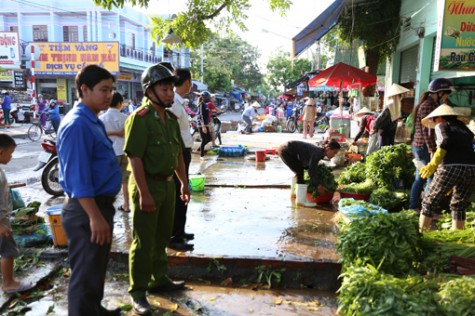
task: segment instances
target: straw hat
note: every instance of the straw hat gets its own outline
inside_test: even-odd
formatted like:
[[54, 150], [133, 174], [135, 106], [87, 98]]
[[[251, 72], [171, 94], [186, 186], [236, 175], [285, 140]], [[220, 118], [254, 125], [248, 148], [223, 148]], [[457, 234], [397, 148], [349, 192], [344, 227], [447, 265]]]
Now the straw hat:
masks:
[[370, 108], [364, 107], [354, 115], [356, 116], [354, 117], [360, 118], [364, 116], [365, 115], [370, 114], [374, 114], [374, 112], [369, 109]]
[[308, 98], [305, 103], [305, 105], [315, 105], [316, 103], [315, 99], [313, 98]]
[[388, 90], [386, 94], [387, 97], [389, 97], [405, 93], [410, 91], [410, 90], [403, 87], [397, 84], [393, 83], [391, 87]]
[[262, 106], [256, 101], [255, 101], [250, 105], [255, 108], [259, 108]]
[[430, 128], [435, 128], [436, 124], [435, 120], [433, 120], [433, 118], [443, 116], [457, 116], [460, 118], [464, 118], [465, 115], [458, 110], [446, 104], [442, 104], [433, 111], [427, 116], [421, 120], [422, 125], [423, 125]]

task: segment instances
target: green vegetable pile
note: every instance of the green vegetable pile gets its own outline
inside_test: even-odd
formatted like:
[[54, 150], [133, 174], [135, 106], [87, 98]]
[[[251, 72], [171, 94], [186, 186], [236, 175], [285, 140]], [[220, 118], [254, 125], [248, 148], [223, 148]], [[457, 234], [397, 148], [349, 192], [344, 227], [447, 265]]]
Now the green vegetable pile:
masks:
[[407, 157], [411, 154], [411, 147], [405, 144], [399, 144], [392, 146], [385, 146], [368, 156], [365, 163], [366, 167], [365, 171], [368, 178], [372, 180], [379, 187], [385, 187], [391, 190], [395, 188], [395, 180], [401, 180], [406, 184], [412, 184], [415, 173], [415, 167], [411, 159]]
[[464, 276], [460, 278], [452, 280], [442, 284], [440, 292], [438, 294], [442, 311], [441, 315], [450, 315], [467, 316], [475, 314], [475, 309], [473, 305], [475, 301], [475, 278], [473, 277]]
[[[330, 168], [323, 164], [319, 164], [316, 169], [316, 176], [319, 182], [329, 193], [334, 192], [337, 188], [337, 183], [333, 174]], [[320, 195], [317, 189], [314, 185], [309, 184], [307, 192], [312, 193], [312, 198], [316, 198]], [[304, 176], [306, 182], [309, 183], [310, 178], [307, 171]]]
[[379, 271], [399, 276], [415, 273], [422, 254], [421, 243], [421, 236], [418, 230], [418, 220], [413, 211], [404, 211], [399, 213], [385, 214], [377, 214], [361, 216], [354, 218], [350, 222], [343, 224], [342, 231], [338, 240], [337, 250], [341, 256], [345, 264], [361, 266], [369, 264], [375, 266], [379, 266]]
[[346, 184], [347, 185], [340, 185], [339, 188], [340, 190], [345, 192], [348, 193], [356, 193], [360, 194], [371, 193], [375, 188], [375, 186], [373, 182], [369, 179], [368, 179], [363, 182]]
[[15, 218], [12, 220], [11, 225], [14, 235], [32, 234], [33, 232], [37, 231], [37, 228], [44, 223], [44, 218], [36, 215], [38, 211], [41, 204], [40, 202], [35, 201], [30, 203], [25, 207], [17, 209], [13, 211]]
[[352, 267], [342, 274], [343, 281], [339, 291], [338, 304], [339, 302], [338, 315], [405, 315], [440, 315], [436, 300], [437, 283], [419, 276], [415, 276], [403, 279], [397, 278], [389, 274], [382, 273], [372, 265], [361, 267]]
[[399, 211], [402, 207], [406, 206], [409, 199], [409, 194], [405, 191], [398, 191], [390, 190], [384, 187], [376, 189], [372, 192], [369, 201], [371, 203], [379, 206], [388, 210], [395, 211]]
[[[365, 162], [358, 162], [350, 166], [339, 176], [337, 180], [340, 190], [349, 193], [371, 193], [376, 187], [381, 188], [385, 188], [393, 192], [400, 180], [407, 185], [412, 184], [414, 179], [415, 169], [411, 159], [407, 157], [412, 153], [409, 145], [402, 144], [391, 146], [386, 146], [368, 156]], [[377, 204], [386, 208], [391, 208], [386, 205]], [[376, 199], [381, 199], [381, 196]], [[387, 202], [386, 198], [383, 199]]]
[[354, 183], [364, 182], [366, 178], [366, 173], [365, 171], [366, 167], [364, 163], [360, 161], [359, 161], [347, 167], [343, 173], [341, 173], [336, 182], [340, 185], [344, 185]]
[[447, 213], [443, 213], [442, 217], [438, 221], [438, 229], [425, 233], [425, 236], [432, 239], [445, 242], [475, 243], [475, 211], [467, 211], [466, 213], [465, 230], [451, 230], [452, 220], [451, 215]]
[[[342, 224], [337, 248], [342, 258], [345, 272], [341, 274], [342, 284], [339, 290], [339, 315], [439, 315], [443, 316], [462, 315], [475, 315], [473, 304], [475, 300], [475, 278], [448, 274], [449, 258], [454, 255], [475, 260], [475, 244], [449, 243], [432, 238], [431, 233], [421, 235], [418, 230], [418, 218], [413, 211], [404, 210], [399, 213], [379, 214], [364, 214]], [[450, 217], [443, 217], [439, 229], [454, 233], [448, 230]], [[467, 217], [469, 230], [475, 217], [475, 212], [468, 212]]]

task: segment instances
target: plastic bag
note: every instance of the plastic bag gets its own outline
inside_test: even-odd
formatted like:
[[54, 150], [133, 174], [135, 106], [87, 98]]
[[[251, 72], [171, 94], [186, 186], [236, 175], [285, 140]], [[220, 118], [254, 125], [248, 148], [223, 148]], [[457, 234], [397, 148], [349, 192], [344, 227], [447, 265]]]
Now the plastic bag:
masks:
[[382, 213], [387, 214], [388, 212], [387, 210], [380, 207], [376, 205], [358, 200], [358, 201], [351, 198], [344, 198], [339, 200], [338, 206], [338, 210], [344, 215], [349, 218], [356, 216], [361, 216], [371, 214]]
[[26, 206], [24, 201], [23, 200], [19, 191], [15, 189], [11, 189], [10, 191], [10, 195], [12, 202], [13, 206], [13, 210], [20, 208], [24, 208]]

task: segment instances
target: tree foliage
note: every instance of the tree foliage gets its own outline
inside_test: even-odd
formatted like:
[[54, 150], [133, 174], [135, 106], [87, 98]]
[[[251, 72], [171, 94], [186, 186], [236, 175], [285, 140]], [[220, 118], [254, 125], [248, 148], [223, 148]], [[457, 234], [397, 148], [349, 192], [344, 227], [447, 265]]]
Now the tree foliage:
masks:
[[[262, 84], [263, 77], [257, 64], [260, 55], [257, 48], [244, 41], [238, 37], [219, 37], [213, 34], [207, 43], [203, 45], [204, 51], [203, 70], [203, 80], [208, 86], [211, 91], [232, 91], [233, 85], [248, 91], [252, 91]], [[191, 54], [191, 70], [194, 78], [200, 78], [201, 58], [201, 50], [193, 50]]]
[[376, 74], [380, 57], [390, 57], [395, 51], [399, 38], [400, 16], [401, 0], [374, 0], [374, 1], [358, 3], [353, 5], [348, 4], [345, 9], [346, 14], [341, 14], [338, 21], [339, 36], [342, 41], [350, 43], [355, 39], [360, 39], [363, 43], [366, 55], [366, 62], [370, 69], [370, 73]]
[[311, 62], [307, 59], [297, 59], [292, 62], [290, 58], [290, 53], [282, 50], [278, 50], [269, 60], [266, 66], [268, 75], [267, 74], [267, 79], [270, 85], [276, 90], [282, 90], [282, 86], [284, 86], [300, 78], [307, 72], [311, 71]]
[[[187, 0], [187, 10], [182, 12], [177, 13], [175, 18], [171, 19], [165, 19], [161, 17], [156, 17], [152, 18], [152, 27], [151, 32], [154, 39], [163, 39], [168, 33], [170, 29], [181, 38], [183, 47], [198, 48], [202, 43], [206, 42], [213, 32], [212, 28], [231, 33], [231, 27], [235, 25], [242, 30], [247, 30], [245, 22], [248, 17], [246, 11], [250, 8], [251, 4], [250, 0]], [[94, 0], [95, 4], [103, 7], [109, 9], [113, 7], [123, 7], [126, 2], [136, 6], [147, 8], [150, 0]], [[288, 10], [292, 2], [289, 0], [268, 0], [271, 11], [278, 11], [282, 16]]]

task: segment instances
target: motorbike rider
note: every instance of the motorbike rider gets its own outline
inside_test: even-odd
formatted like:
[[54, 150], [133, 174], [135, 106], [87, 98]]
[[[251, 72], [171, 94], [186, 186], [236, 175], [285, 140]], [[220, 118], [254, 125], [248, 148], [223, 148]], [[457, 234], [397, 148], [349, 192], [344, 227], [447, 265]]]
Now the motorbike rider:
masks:
[[44, 127], [46, 123], [47, 115], [47, 103], [44, 99], [42, 94], [39, 94], [38, 97], [37, 102], [38, 110], [38, 114], [40, 117], [40, 121], [42, 126]]
[[56, 100], [52, 99], [51, 98], [50, 103], [47, 112], [52, 125], [55, 131], [55, 133], [57, 133], [59, 128], [60, 122], [60, 116], [59, 107], [57, 104]]

